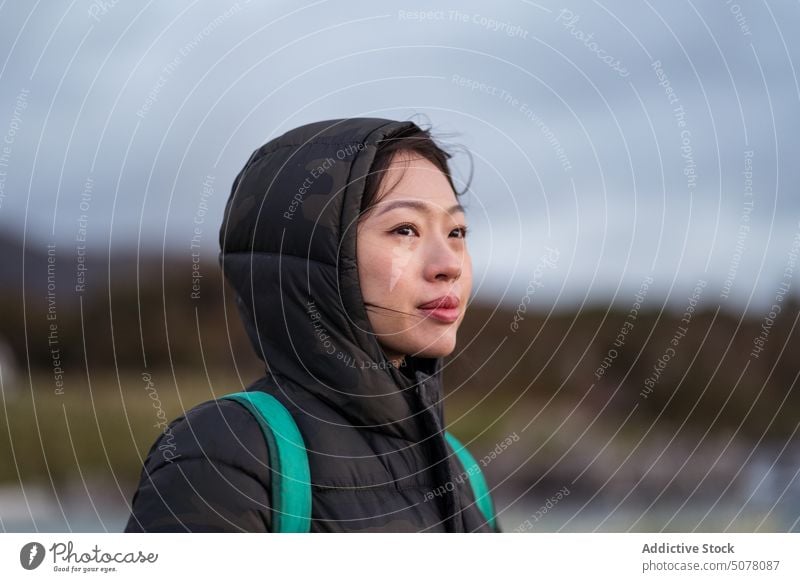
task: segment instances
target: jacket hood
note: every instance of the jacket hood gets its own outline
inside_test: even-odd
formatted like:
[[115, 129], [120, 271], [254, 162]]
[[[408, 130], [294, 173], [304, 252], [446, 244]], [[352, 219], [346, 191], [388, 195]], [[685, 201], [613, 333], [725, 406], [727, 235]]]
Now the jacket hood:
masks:
[[373, 163], [377, 142], [416, 124], [412, 122], [375, 118], [351, 118], [321, 121], [297, 127], [257, 148], [234, 180], [220, 232], [220, 264], [237, 297], [239, 311], [255, 351], [266, 364], [278, 390], [291, 399], [298, 386], [326, 402], [353, 425], [416, 441], [428, 437], [417, 417], [422, 408], [432, 406], [443, 427], [441, 358], [407, 357], [400, 369], [390, 365], [370, 326], [361, 293], [356, 260], [356, 230], [366, 178]]

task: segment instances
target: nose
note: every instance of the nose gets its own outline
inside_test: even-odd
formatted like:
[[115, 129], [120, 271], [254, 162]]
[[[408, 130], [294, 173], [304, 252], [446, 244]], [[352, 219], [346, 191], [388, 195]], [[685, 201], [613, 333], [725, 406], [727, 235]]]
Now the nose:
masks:
[[[460, 278], [467, 258], [465, 255], [467, 251], [460, 241], [456, 239], [441, 237], [434, 237], [433, 240], [429, 240], [425, 250], [425, 258], [424, 275], [427, 281], [448, 281], [452, 282]], [[456, 248], [457, 244], [461, 248]]]

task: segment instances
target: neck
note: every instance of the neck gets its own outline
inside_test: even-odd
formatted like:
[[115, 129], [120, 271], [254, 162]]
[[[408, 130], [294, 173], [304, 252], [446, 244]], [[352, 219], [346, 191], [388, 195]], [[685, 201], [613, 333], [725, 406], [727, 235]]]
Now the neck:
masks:
[[394, 352], [388, 351], [384, 349], [384, 354], [386, 358], [395, 368], [399, 368], [403, 366], [405, 362], [405, 354]]

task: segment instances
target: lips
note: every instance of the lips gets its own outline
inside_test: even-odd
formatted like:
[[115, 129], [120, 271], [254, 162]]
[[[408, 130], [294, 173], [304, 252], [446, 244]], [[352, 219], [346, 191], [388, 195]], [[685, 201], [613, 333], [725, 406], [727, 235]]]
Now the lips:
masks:
[[445, 323], [452, 323], [458, 319], [460, 310], [458, 308], [460, 302], [457, 296], [453, 295], [447, 295], [419, 305], [418, 309], [426, 314], [426, 316], [438, 321]]
[[457, 296], [453, 295], [447, 295], [435, 299], [426, 303], [417, 306], [422, 309], [432, 309], [436, 308], [451, 309], [457, 308], [460, 302]]

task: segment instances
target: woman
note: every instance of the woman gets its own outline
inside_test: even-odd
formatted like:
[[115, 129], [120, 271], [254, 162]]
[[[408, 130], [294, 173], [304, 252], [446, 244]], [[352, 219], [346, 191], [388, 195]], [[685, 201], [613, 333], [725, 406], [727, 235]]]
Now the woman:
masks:
[[[444, 437], [441, 359], [452, 352], [471, 290], [472, 269], [465, 239], [465, 217], [454, 190], [445, 154], [417, 124], [372, 117], [318, 121], [292, 130], [257, 149], [234, 181], [220, 234], [220, 265], [236, 294], [239, 311], [254, 347], [267, 366], [267, 375], [246, 389], [269, 393], [287, 409], [297, 425], [307, 451], [312, 488], [311, 531], [377, 531], [486, 532], [500, 529], [480, 511], [465, 471]], [[235, 401], [221, 399], [202, 403], [173, 422], [149, 451], [126, 531], [272, 531], [271, 469], [266, 441], [253, 415]]]

